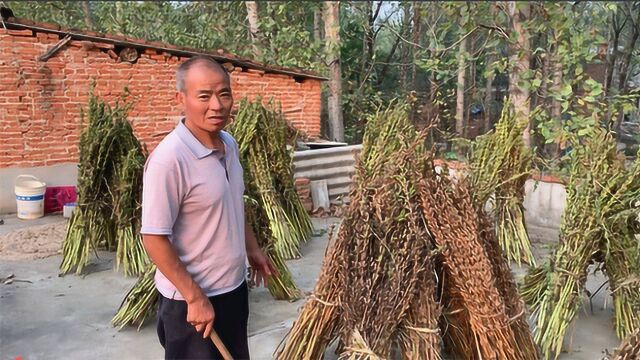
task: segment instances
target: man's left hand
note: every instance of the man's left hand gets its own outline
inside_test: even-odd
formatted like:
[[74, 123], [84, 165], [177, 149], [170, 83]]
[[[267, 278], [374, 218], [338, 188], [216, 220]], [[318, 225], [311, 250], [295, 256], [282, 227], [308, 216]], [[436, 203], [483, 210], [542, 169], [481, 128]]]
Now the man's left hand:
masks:
[[251, 267], [251, 278], [253, 282], [256, 286], [260, 286], [261, 281], [266, 288], [268, 284], [268, 276], [278, 276], [278, 272], [269, 259], [267, 258], [262, 250], [258, 248], [254, 250], [247, 253], [248, 260]]

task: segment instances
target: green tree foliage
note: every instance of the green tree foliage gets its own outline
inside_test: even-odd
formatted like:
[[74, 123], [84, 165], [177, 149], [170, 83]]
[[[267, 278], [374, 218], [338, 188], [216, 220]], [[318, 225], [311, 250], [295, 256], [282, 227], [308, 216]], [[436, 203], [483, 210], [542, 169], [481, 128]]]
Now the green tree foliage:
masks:
[[[376, 108], [397, 97], [403, 97], [412, 104], [412, 121], [419, 126], [426, 126], [435, 121], [438, 126], [431, 139], [438, 142], [447, 140], [455, 130], [457, 76], [460, 69], [465, 70], [464, 107], [465, 135], [472, 137], [490, 128], [500, 112], [502, 101], [509, 93], [508, 77], [514, 68], [510, 61], [510, 52], [517, 48], [517, 37], [512, 32], [506, 2], [448, 2], [392, 1], [354, 2], [342, 1], [340, 9], [340, 55], [341, 59], [345, 136], [348, 142], [360, 143], [367, 116]], [[619, 128], [623, 114], [637, 111], [637, 91], [626, 85], [640, 70], [639, 55], [640, 2], [532, 2], [517, 5], [528, 6], [530, 15], [522, 24], [528, 35], [531, 63], [530, 70], [520, 74], [517, 86], [529, 90], [534, 145], [550, 157], [557, 157], [571, 139], [587, 135], [597, 126]], [[318, 22], [322, 2], [258, 2], [259, 55], [253, 54], [246, 7], [242, 1], [190, 2], [162, 1], [90, 2], [60, 1], [3, 1], [19, 17], [59, 24], [66, 27], [86, 29], [89, 23], [94, 31], [113, 33], [183, 46], [212, 50], [220, 49], [270, 64], [314, 70], [324, 74], [328, 73], [325, 48]], [[476, 114], [477, 109], [491, 110], [487, 120]], [[594, 76], [594, 65], [603, 64], [595, 73], [605, 71], [605, 76]], [[467, 39], [467, 45], [461, 54], [459, 45], [462, 38]], [[86, 9], [93, 21], [87, 22]]]
[[[252, 57], [249, 38], [246, 8], [242, 1], [204, 1], [186, 2], [164, 1], [89, 1], [89, 7], [95, 21], [93, 31], [117, 34], [154, 41], [160, 41], [176, 45], [209, 50], [222, 49], [240, 56]], [[294, 2], [284, 3], [266, 3], [260, 3], [260, 28], [265, 36], [262, 42], [264, 49], [262, 57], [255, 60], [285, 66], [322, 70], [316, 58], [321, 46], [312, 39], [313, 11], [320, 4], [313, 4]], [[17, 16], [31, 19], [40, 22], [54, 22], [66, 27], [87, 29], [81, 3], [76, 1], [53, 1], [49, 2], [29, 1], [6, 1], [7, 6], [11, 7]]]

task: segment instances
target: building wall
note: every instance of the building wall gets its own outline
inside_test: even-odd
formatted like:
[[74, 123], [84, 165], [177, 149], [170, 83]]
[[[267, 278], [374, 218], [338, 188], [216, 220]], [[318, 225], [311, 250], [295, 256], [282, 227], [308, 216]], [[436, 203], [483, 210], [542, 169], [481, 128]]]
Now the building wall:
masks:
[[[118, 61], [112, 44], [72, 40], [45, 63], [36, 60], [60, 40], [57, 34], [35, 33], [30, 30], [0, 30], [0, 168], [23, 168], [49, 166], [62, 163], [77, 162], [79, 130], [81, 109], [86, 108], [91, 80], [97, 80], [96, 94], [111, 103], [115, 102], [127, 86], [135, 105], [129, 115], [138, 137], [151, 151], [167, 132], [174, 127], [180, 114], [175, 102], [175, 68], [184, 59], [154, 50], [145, 50], [134, 64]], [[312, 139], [320, 135], [320, 80], [303, 79], [298, 82], [288, 75], [265, 73], [261, 71], [235, 69], [232, 73], [232, 86], [237, 104], [242, 97], [253, 98], [261, 94], [266, 99], [272, 96], [281, 103], [282, 108], [291, 124]]]

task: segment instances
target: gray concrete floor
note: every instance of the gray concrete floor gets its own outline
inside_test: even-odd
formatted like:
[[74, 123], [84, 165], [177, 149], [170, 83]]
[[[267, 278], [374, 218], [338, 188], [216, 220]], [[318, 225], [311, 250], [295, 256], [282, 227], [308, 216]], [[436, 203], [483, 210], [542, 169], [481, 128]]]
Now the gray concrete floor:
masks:
[[[0, 285], [0, 360], [21, 356], [26, 359], [162, 359], [163, 351], [157, 340], [153, 322], [138, 332], [134, 329], [115, 330], [109, 323], [123, 296], [135, 281], [113, 271], [113, 254], [99, 253], [100, 259], [93, 260], [89, 275], [57, 277], [60, 256], [30, 261], [3, 261], [0, 265], [0, 278], [14, 273], [16, 281], [11, 284]], [[250, 293], [250, 346], [253, 359], [271, 359], [274, 351], [295, 319], [303, 301], [291, 303], [273, 300], [266, 289], [253, 289]], [[593, 360], [602, 358], [604, 349], [612, 350], [619, 343], [612, 330], [612, 311], [606, 287], [593, 300], [593, 313], [587, 302], [574, 327], [571, 354], [562, 354], [561, 360]], [[312, 239], [302, 246], [303, 258], [287, 262], [296, 282], [302, 290], [311, 291], [317, 279], [327, 244], [327, 234]], [[536, 252], [543, 254], [548, 251], [548, 245], [557, 239], [557, 230], [532, 227], [531, 231]], [[0, 225], [0, 233], [26, 226], [62, 221], [61, 217], [49, 216], [35, 222], [26, 222], [5, 216], [5, 225]], [[337, 223], [338, 218], [313, 219], [317, 229], [326, 229], [330, 224]], [[593, 292], [605, 280], [601, 277], [591, 276], [586, 287]], [[513, 269], [517, 278], [522, 276], [524, 269]], [[334, 355], [328, 352], [327, 359], [335, 359]]]
[[[113, 253], [99, 252], [99, 259], [93, 259], [85, 276], [67, 275], [61, 278], [57, 275], [61, 257], [55, 256], [40, 260], [24, 261], [3, 261], [0, 265], [0, 279], [14, 273], [16, 278], [12, 284], [0, 285], [0, 359], [14, 359], [18, 356], [28, 359], [161, 359], [164, 351], [158, 342], [153, 321], [139, 331], [130, 327], [117, 332], [109, 323], [125, 294], [136, 280], [113, 271]], [[274, 301], [266, 288], [251, 289], [250, 298], [249, 342], [253, 359], [269, 359], [297, 315], [298, 310], [305, 302]], [[317, 279], [327, 244], [327, 234], [323, 233], [302, 245], [303, 258], [287, 262], [300, 290], [311, 292]], [[58, 216], [48, 216], [31, 222], [23, 221], [11, 216], [4, 216], [5, 225], [0, 225], [0, 234], [29, 226], [42, 225], [64, 220]], [[313, 219], [317, 229], [326, 229], [339, 219]]]

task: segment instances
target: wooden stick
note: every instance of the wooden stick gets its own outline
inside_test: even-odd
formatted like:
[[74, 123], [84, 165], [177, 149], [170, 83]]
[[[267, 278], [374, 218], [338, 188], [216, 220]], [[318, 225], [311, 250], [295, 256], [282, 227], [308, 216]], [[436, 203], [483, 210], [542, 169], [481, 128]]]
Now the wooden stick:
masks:
[[230, 353], [220, 338], [215, 330], [212, 330], [210, 337], [216, 347], [223, 357], [224, 360], [233, 360], [233, 359]]
[[45, 54], [41, 55], [38, 59], [38, 61], [42, 61], [45, 62], [50, 58], [66, 44], [71, 40], [71, 36], [67, 34], [67, 35], [56, 44], [54, 46], [47, 50]]

